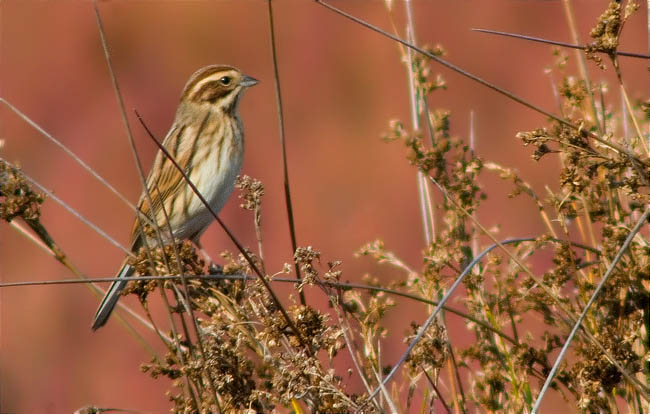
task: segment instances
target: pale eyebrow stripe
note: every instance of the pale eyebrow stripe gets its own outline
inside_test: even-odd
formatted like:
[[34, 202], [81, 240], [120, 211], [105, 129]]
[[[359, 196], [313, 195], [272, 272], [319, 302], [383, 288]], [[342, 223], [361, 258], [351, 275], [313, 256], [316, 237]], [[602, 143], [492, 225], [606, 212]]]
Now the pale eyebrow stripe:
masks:
[[189, 96], [194, 95], [201, 87], [207, 83], [211, 82], [216, 81], [225, 75], [233, 76], [231, 71], [219, 71], [221, 72], [216, 72], [208, 76], [194, 84], [189, 92]]

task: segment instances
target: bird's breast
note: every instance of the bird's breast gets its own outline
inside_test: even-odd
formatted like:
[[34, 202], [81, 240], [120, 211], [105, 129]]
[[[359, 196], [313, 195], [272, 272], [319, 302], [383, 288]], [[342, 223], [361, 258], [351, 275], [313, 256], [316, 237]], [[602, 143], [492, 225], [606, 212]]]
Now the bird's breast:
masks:
[[[201, 137], [195, 152], [190, 170], [190, 178], [215, 213], [219, 213], [232, 193], [236, 178], [241, 170], [243, 159], [243, 139], [241, 131], [236, 120], [223, 122], [213, 131], [205, 131], [208, 133]], [[189, 219], [187, 224], [192, 227], [207, 226], [213, 219], [212, 215], [202, 202], [194, 193], [190, 186], [187, 185], [185, 199], [186, 213]]]

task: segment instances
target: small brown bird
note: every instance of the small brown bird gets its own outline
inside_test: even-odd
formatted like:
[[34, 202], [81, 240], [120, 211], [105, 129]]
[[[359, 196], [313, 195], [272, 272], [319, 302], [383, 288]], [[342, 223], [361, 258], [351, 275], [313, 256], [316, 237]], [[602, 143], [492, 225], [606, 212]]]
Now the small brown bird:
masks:
[[[232, 193], [235, 180], [241, 169], [244, 151], [243, 126], [238, 114], [239, 100], [246, 89], [259, 82], [255, 79], [243, 74], [234, 67], [220, 65], [212, 65], [200, 69], [191, 76], [184, 88], [174, 121], [162, 144], [182, 168], [216, 213], [220, 211]], [[138, 205], [139, 210], [161, 229], [162, 234], [168, 233], [167, 216], [175, 240], [189, 239], [198, 245], [199, 238], [213, 220], [211, 213], [196, 195], [178, 170], [162, 151], [158, 151], [146, 182], [152, 205], [150, 205], [145, 192], [141, 195]], [[127, 282], [126, 278], [133, 275], [134, 269], [125, 262], [117, 276], [120, 280], [113, 282], [99, 306], [92, 325], [94, 331], [105, 324], [116, 304]], [[131, 251], [135, 253], [144, 245], [141, 227], [137, 218], [133, 226]], [[158, 242], [155, 238], [147, 238], [148, 246], [156, 246]], [[172, 238], [167, 236], [165, 242], [170, 242]]]

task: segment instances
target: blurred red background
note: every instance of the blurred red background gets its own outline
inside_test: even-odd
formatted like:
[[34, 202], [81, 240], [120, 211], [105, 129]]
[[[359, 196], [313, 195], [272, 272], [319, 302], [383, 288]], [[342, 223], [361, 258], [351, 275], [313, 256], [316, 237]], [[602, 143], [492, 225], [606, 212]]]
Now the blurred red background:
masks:
[[[416, 270], [422, 265], [423, 236], [417, 200], [415, 170], [406, 163], [403, 145], [380, 141], [390, 119], [410, 120], [406, 71], [396, 43], [351, 22], [310, 1], [278, 0], [274, 5], [290, 174], [298, 243], [322, 251], [322, 261], [343, 260], [344, 280], [359, 281], [366, 272], [387, 280], [402, 276], [352, 255], [360, 246], [378, 237]], [[193, 71], [209, 63], [232, 64], [262, 81], [246, 95], [240, 107], [246, 130], [246, 158], [243, 172], [264, 181], [263, 222], [267, 268], [273, 273], [292, 258], [282, 184], [282, 173], [266, 1], [259, 0], [191, 2], [101, 2], [99, 8], [139, 152], [148, 170], [156, 149], [131, 112], [135, 107], [160, 139], [170, 126], [182, 86]], [[170, 384], [138, 372], [149, 356], [114, 320], [98, 332], [91, 332], [90, 323], [98, 302], [83, 285], [2, 288], [0, 411], [18, 413], [69, 413], [86, 404], [165, 413], [170, 406], [163, 394]], [[1, 95], [71, 149], [135, 203], [141, 190], [105, 62], [90, 1], [47, 2], [10, 0], [1, 2]], [[470, 28], [488, 28], [564, 41], [571, 39], [561, 1], [521, 1], [457, 2], [417, 0], [413, 3], [418, 44], [444, 45], [450, 61], [554, 113], [557, 108], [545, 67], [554, 61], [550, 46], [470, 32]], [[545, 125], [544, 117], [446, 69], [432, 65], [448, 81], [448, 90], [433, 93], [429, 106], [452, 110], [452, 133], [467, 137], [470, 111], [476, 112], [477, 154], [516, 169], [543, 196], [545, 184], [557, 189], [557, 162], [551, 156], [536, 164], [514, 134]], [[30, 175], [126, 246], [133, 218], [132, 211], [51, 143], [2, 105], [0, 110], [2, 157], [19, 164]], [[42, 221], [73, 262], [90, 277], [110, 277], [118, 270], [124, 254], [51, 200], [44, 204]], [[4, 223], [0, 225], [0, 274], [4, 282], [71, 278], [70, 272]], [[529, 198], [505, 199], [508, 187], [486, 172], [480, 179], [490, 197], [477, 215], [486, 227], [500, 225], [503, 238], [536, 235], [545, 230]], [[422, 322], [426, 316], [423, 307], [406, 302], [400, 312], [389, 313], [387, 325], [396, 334], [384, 344], [385, 363], [396, 360], [404, 348], [401, 338], [411, 320]], [[392, 29], [383, 1], [335, 1], [331, 3], [384, 29]], [[234, 196], [220, 215], [245, 245], [256, 246], [251, 214], [240, 209]], [[622, 59], [622, 69], [632, 98], [648, 97], [647, 61]], [[584, 0], [573, 2], [582, 41], [587, 43], [589, 31], [608, 2]], [[647, 51], [645, 11], [638, 11], [626, 26], [622, 50]], [[235, 250], [216, 224], [202, 238], [213, 258], [224, 249]], [[606, 101], [614, 110], [621, 105], [611, 68], [604, 74], [589, 63], [592, 79], [605, 79], [612, 85]], [[451, 316], [449, 335], [460, 346], [474, 339], [459, 319]], [[394, 18], [402, 34], [405, 21], [404, 2], [394, 1]], [[544, 406], [576, 410], [557, 396], [549, 396]], [[310, 302], [325, 308], [323, 296], [315, 290], [307, 292]], [[569, 71], [577, 74], [573, 51]]]

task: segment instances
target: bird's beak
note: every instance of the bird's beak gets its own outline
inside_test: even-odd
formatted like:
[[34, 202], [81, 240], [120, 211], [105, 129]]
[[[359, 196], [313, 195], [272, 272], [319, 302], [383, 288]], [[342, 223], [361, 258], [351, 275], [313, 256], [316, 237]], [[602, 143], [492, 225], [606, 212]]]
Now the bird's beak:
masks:
[[240, 85], [244, 86], [245, 87], [250, 87], [256, 85], [259, 81], [256, 79], [252, 77], [245, 75], [244, 75], [240, 83]]

